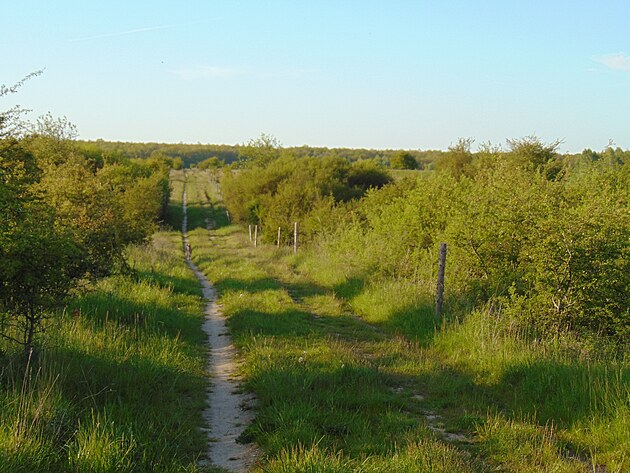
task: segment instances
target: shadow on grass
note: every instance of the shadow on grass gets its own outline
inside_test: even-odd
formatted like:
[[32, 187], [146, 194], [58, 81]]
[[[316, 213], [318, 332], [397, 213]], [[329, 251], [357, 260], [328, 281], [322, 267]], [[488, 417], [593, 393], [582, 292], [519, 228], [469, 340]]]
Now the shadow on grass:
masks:
[[[323, 295], [329, 293], [325, 287], [312, 284], [290, 283], [281, 283], [278, 279], [269, 277], [247, 280], [232, 278], [223, 278], [212, 282], [220, 292], [235, 291], [253, 293], [271, 290], [279, 290], [286, 289], [293, 301], [300, 303], [305, 298], [317, 295]], [[226, 264], [223, 259], [220, 264]]]
[[253, 293], [274, 290], [279, 290], [284, 287], [274, 278], [262, 278], [250, 280], [246, 280], [231, 278], [223, 278], [212, 282], [213, 284], [220, 292], [233, 291]]
[[[383, 332], [394, 335], [401, 335], [427, 346], [434, 338], [440, 327], [447, 316], [437, 317], [434, 305], [430, 301], [420, 300], [415, 303], [401, 308], [377, 320], [366, 320], [366, 322]], [[347, 279], [342, 283], [335, 285], [330, 288], [333, 292], [350, 305], [350, 301], [364, 293], [368, 287], [370, 276], [366, 275], [356, 275]], [[387, 304], [391, 301], [375, 299], [374, 303]]]
[[68, 312], [77, 318], [85, 318], [96, 328], [101, 328], [108, 324], [112, 324], [133, 329], [138, 334], [142, 331], [153, 334], [162, 334], [172, 337], [193, 337], [193, 342], [200, 343], [204, 336], [199, 330], [201, 320], [197, 314], [188, 312], [178, 307], [166, 307], [162, 304], [157, 302], [139, 302], [118, 296], [112, 293], [100, 292], [94, 292], [84, 295], [79, 301], [69, 303], [67, 307]]
[[162, 288], [167, 289], [172, 288], [172, 290], [178, 293], [197, 296], [201, 296], [201, 289], [196, 280], [192, 281], [188, 279], [180, 278], [153, 271], [140, 271], [136, 270], [136, 277], [138, 281], [144, 281]]
[[[105, 333], [96, 326], [84, 334], [85, 340], [69, 338], [59, 346], [48, 346], [36, 365], [32, 365], [34, 398], [43, 398], [42, 404], [30, 406], [44, 411], [33, 418], [26, 438], [30, 435], [49, 452], [45, 457], [19, 455], [19, 451], [2, 453], [2, 464], [10, 471], [178, 471], [193, 466], [206, 449], [206, 438], [199, 430], [203, 425], [203, 412], [207, 380], [201, 368], [197, 369], [194, 364], [181, 364], [182, 356], [158, 359], [153, 355], [160, 352], [160, 339], [135, 341], [128, 331], [108, 335], [117, 338], [116, 346], [99, 344]], [[9, 390], [12, 384], [22, 385], [21, 379], [24, 375], [24, 360], [9, 366], [4, 366], [0, 373], [0, 391]], [[125, 450], [111, 449], [112, 442], [125, 446]], [[120, 340], [129, 336], [125, 349], [121, 350]], [[27, 394], [16, 401], [28, 403], [31, 395]], [[40, 367], [44, 384], [39, 386]], [[84, 321], [80, 324], [89, 329], [90, 322]], [[72, 460], [80, 458], [80, 467]]]
[[192, 204], [187, 206], [187, 229], [190, 231], [200, 228], [214, 230], [227, 226], [230, 224], [227, 217], [226, 208], [222, 205], [208, 203], [203, 205], [197, 204]]
[[329, 293], [330, 291], [323, 286], [312, 283], [305, 283], [295, 282], [293, 283], [283, 283], [283, 287], [285, 287], [290, 295], [294, 301], [298, 303], [302, 303], [305, 298], [324, 295]]
[[350, 300], [356, 296], [363, 292], [364, 289], [367, 282], [367, 276], [354, 276], [345, 280], [341, 283], [334, 285], [332, 288], [335, 294], [339, 295], [342, 299]]
[[553, 421], [557, 425], [565, 427], [586, 422], [596, 411], [605, 415], [623, 403], [630, 409], [630, 400], [628, 388], [630, 384], [630, 370], [620, 370], [617, 374], [607, 365], [580, 365], [550, 360], [540, 360], [510, 367], [504, 374], [497, 385], [499, 392], [509, 399], [511, 409], [520, 410], [531, 416], [535, 416], [538, 422], [542, 424]]
[[248, 430], [271, 454], [300, 445], [317, 445], [324, 449], [342, 450], [351, 456], [364, 456], [374, 454], [387, 454], [405, 437], [409, 438], [414, 434], [427, 434], [423, 427], [407, 417], [402, 410], [402, 406], [390, 392], [375, 368], [354, 364], [350, 360], [334, 358], [327, 361], [311, 360], [307, 351], [301, 361], [297, 356], [280, 358], [277, 363], [260, 365], [248, 383], [257, 393], [259, 400], [259, 411], [255, 422]]
[[[205, 376], [184, 371], [179, 367], [165, 365], [142, 355], [142, 351], [139, 346], [136, 353], [122, 357], [114, 353], [101, 352], [98, 355], [74, 348], [55, 349], [47, 356], [54, 357], [54, 362], [64, 367], [65, 375], [61, 381], [64, 397], [74, 400], [76, 407], [87, 408], [95, 406], [111, 406], [115, 405], [128, 414], [133, 414], [138, 420], [145, 422], [149, 417], [143, 416], [143, 411], [155, 411], [156, 417], [171, 416], [165, 406], [174, 406], [182, 402], [191, 402], [190, 393], [195, 390], [203, 390], [206, 383]], [[203, 401], [199, 401], [198, 408], [203, 408]], [[86, 392], [92, 395], [85, 396]]]
[[421, 404], [431, 409], [436, 408], [447, 414], [452, 413], [451, 427], [472, 431], [490, 413], [499, 413], [506, 419], [520, 422], [524, 421], [542, 428], [552, 425], [558, 428], [588, 425], [594, 415], [612, 416], [620, 404], [607, 404], [607, 400], [616, 399], [628, 406], [627, 387], [630, 383], [630, 373], [626, 372], [620, 377], [614, 374], [605, 366], [580, 366], [552, 360], [544, 360], [516, 365], [508, 368], [497, 380], [480, 379], [478, 371], [455, 366], [439, 366], [421, 370], [414, 376], [392, 376], [391, 385], [408, 387], [412, 392], [420, 393], [425, 399]]
[[396, 311], [384, 320], [373, 324], [381, 330], [396, 335], [401, 335], [411, 340], [417, 341], [424, 346], [428, 346], [434, 339], [443, 323], [443, 318], [436, 315], [434, 306], [426, 303], [420, 303], [409, 305]]
[[165, 220], [164, 224], [167, 229], [176, 231], [180, 231], [182, 227], [182, 223], [183, 213], [182, 207], [180, 203], [172, 204], [174, 203], [169, 203], [166, 210]]
[[288, 309], [280, 312], [269, 312], [245, 309], [236, 311], [228, 318], [228, 324], [237, 342], [239, 338], [261, 335], [276, 337], [280, 337], [285, 339], [308, 336], [324, 336], [327, 332], [320, 327], [311, 323], [313, 317], [309, 312]]
[[[342, 359], [318, 364], [309, 362], [306, 353], [304, 365], [295, 358], [288, 362], [281, 354], [251, 378], [251, 386], [262, 398], [260, 413], [251, 431], [262, 444], [273, 450], [278, 437], [283, 437], [284, 445], [312, 444], [317, 442], [350, 452], [375, 453], [392, 447], [388, 440], [418, 425], [418, 418], [424, 419], [427, 412], [440, 412], [446, 431], [472, 433], [493, 414], [499, 414], [509, 422], [525, 423], [543, 430], [552, 425], [565, 429], [577, 424], [586, 425], [598, 411], [605, 413], [607, 406], [598, 406], [597, 397], [607, 397], [593, 388], [616, 383], [616, 388], [607, 388], [611, 398], [624, 399], [623, 392], [630, 383], [630, 374], [617, 381], [602, 365], [601, 369], [551, 360], [524, 363], [508, 367], [498, 379], [489, 379], [479, 369], [458, 363], [442, 364], [423, 366], [420, 352], [416, 374], [388, 374], [386, 367], [396, 364], [397, 353], [376, 353], [370, 355], [367, 364], [358, 369], [371, 371], [369, 377], [354, 373], [356, 368], [349, 368], [340, 375]], [[346, 342], [365, 340], [353, 317], [312, 317], [310, 313], [290, 310], [272, 314], [261, 311], [241, 311], [234, 314], [232, 329], [240, 335], [242, 343], [252, 336], [267, 336], [280, 347], [326, 345], [341, 327]], [[401, 308], [383, 321], [370, 324], [391, 335], [400, 335], [429, 349], [443, 322], [435, 314], [433, 304], [426, 301]], [[277, 288], [280, 283], [269, 277], [252, 283], [234, 280], [227, 285], [255, 291]], [[362, 278], [355, 278], [342, 285], [338, 285], [333, 289], [343, 297], [358, 296], [364, 286]], [[302, 296], [326, 294], [329, 288], [301, 283], [293, 286], [284, 284], [290, 291]], [[565, 441], [547, 438], [561, 456], [569, 455]], [[528, 442], [537, 442], [536, 434], [514, 432]], [[575, 444], [570, 449], [586, 454], [586, 447]], [[405, 394], [393, 395], [391, 389], [403, 386]], [[414, 393], [422, 396], [419, 400], [413, 397]], [[494, 448], [485, 443], [483, 448]]]

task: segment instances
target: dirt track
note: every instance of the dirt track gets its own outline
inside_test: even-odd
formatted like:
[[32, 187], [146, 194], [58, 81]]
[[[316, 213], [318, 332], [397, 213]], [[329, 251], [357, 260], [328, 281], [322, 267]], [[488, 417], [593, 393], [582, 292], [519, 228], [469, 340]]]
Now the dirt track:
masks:
[[[252, 420], [252, 414], [249, 408], [254, 400], [251, 396], [241, 393], [236, 377], [236, 353], [224, 319], [216, 302], [216, 291], [207, 279], [188, 257], [187, 263], [201, 283], [204, 297], [208, 302], [205, 310], [206, 316], [203, 326], [210, 346], [207, 370], [212, 377], [212, 387], [208, 394], [207, 407], [204, 413], [204, 417], [208, 426], [209, 448], [207, 458], [204, 463], [214, 465], [235, 472], [247, 472], [257, 457], [255, 446], [238, 443], [237, 439]], [[187, 227], [186, 193], [184, 189], [183, 200], [183, 216], [182, 229], [184, 245], [188, 244]]]

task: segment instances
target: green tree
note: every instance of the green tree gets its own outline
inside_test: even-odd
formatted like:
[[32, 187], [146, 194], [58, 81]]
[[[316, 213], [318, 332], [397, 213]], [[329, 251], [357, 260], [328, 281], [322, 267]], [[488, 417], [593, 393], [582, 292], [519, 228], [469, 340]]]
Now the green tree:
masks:
[[471, 164], [473, 160], [473, 155], [471, 149], [474, 139], [470, 138], [460, 138], [456, 144], [450, 146], [447, 153], [441, 157], [437, 163], [436, 168], [441, 171], [450, 173], [454, 178], [459, 179], [465, 175], [469, 175], [471, 172]]
[[5, 337], [21, 343], [29, 354], [32, 349], [36, 333], [47, 310], [60, 302], [83, 274], [82, 253], [69, 233], [55, 223], [55, 211], [39, 197], [32, 187], [40, 174], [32, 154], [25, 150], [16, 139], [0, 140], [0, 212], [3, 216], [0, 222], [0, 307], [0, 333]]
[[[171, 158], [156, 156], [137, 162], [118, 155], [113, 157], [99, 154], [98, 150], [79, 147], [73, 141], [77, 130], [66, 118], [56, 119], [49, 114], [39, 118], [33, 125], [25, 126], [14, 124], [22, 109], [12, 109], [0, 114], [0, 244], [0, 334], [23, 344], [28, 352], [32, 350], [38, 328], [51, 307], [61, 302], [80, 279], [103, 276], [125, 267], [123, 253], [128, 243], [144, 241], [155, 230], [155, 223], [165, 206], [169, 194], [168, 173]], [[0, 96], [14, 92], [23, 81], [14, 87], [0, 87]]]
[[205, 170], [208, 169], [217, 169], [222, 167], [223, 166], [223, 162], [217, 157], [216, 156], [212, 156], [202, 161], [195, 166], [199, 169]]
[[413, 170], [418, 168], [418, 164], [416, 160], [409, 152], [404, 151], [400, 151], [393, 155], [390, 161], [390, 167], [394, 169], [409, 169]]
[[550, 179], [556, 178], [562, 169], [562, 163], [556, 150], [562, 142], [558, 140], [546, 145], [537, 136], [529, 136], [524, 138], [518, 139], [507, 140], [510, 151], [508, 154], [508, 159], [518, 166], [537, 171], [542, 173]]
[[265, 167], [280, 157], [281, 145], [277, 138], [269, 134], [261, 133], [260, 137], [251, 140], [239, 150], [239, 163], [245, 167]]
[[362, 196], [369, 189], [379, 189], [388, 183], [392, 182], [392, 178], [386, 170], [376, 162], [372, 160], [361, 160], [352, 164], [348, 173], [347, 180], [348, 186], [358, 190], [358, 197]]

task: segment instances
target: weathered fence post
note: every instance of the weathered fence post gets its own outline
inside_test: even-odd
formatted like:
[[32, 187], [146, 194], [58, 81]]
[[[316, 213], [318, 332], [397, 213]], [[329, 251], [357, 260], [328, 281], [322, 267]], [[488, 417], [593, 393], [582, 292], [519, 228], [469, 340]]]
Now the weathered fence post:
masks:
[[251, 243], [252, 240], [252, 227], [250, 223], [248, 226], [249, 234], [249, 239]]
[[298, 222], [295, 222], [294, 225], [294, 237], [293, 252], [296, 253], [297, 253], [298, 245]]
[[258, 225], [255, 225], [254, 238], [254, 247], [258, 246], [257, 245], [258, 233]]
[[281, 237], [281, 227], [278, 227], [277, 240], [277, 245], [278, 249], [280, 247]]
[[228, 225], [230, 222], [231, 224], [230, 219], [230, 215], [228, 210], [226, 208], [226, 213]]
[[436, 313], [438, 317], [442, 314], [443, 299], [444, 289], [444, 281], [446, 261], [447, 249], [447, 243], [440, 243], [439, 259], [438, 264], [438, 277], [437, 281], [436, 302]]

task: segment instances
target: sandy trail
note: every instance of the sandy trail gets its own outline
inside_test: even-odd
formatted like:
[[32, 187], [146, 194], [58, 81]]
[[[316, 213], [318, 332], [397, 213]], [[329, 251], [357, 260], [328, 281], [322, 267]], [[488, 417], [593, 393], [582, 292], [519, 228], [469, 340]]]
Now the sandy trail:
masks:
[[[235, 378], [237, 369], [236, 362], [236, 353], [224, 319], [216, 303], [216, 292], [210, 283], [191, 260], [187, 257], [187, 263], [202, 285], [203, 295], [208, 302], [205, 310], [206, 316], [202, 329], [207, 333], [210, 347], [207, 368], [212, 377], [212, 387], [207, 400], [208, 406], [204, 412], [204, 418], [210, 427], [207, 431], [210, 440], [206, 463], [214, 465], [233, 472], [246, 472], [253, 464], [257, 455], [255, 446], [238, 443], [237, 439], [252, 420], [251, 404], [255, 401], [252, 396], [241, 393], [238, 382]], [[182, 231], [184, 244], [188, 244], [187, 227], [186, 192], [184, 187], [183, 200], [183, 212]]]

